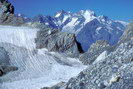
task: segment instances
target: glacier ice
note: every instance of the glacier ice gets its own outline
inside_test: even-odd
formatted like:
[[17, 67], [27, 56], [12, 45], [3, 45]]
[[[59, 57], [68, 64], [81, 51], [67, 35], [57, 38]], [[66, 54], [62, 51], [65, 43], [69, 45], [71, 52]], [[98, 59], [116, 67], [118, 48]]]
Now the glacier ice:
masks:
[[71, 77], [75, 76], [87, 66], [82, 65], [82, 64], [78, 59], [72, 58], [67, 57], [62, 54], [57, 53], [53, 52], [48, 52], [47, 49], [36, 49], [34, 41], [34, 38], [36, 38], [36, 33], [38, 30], [38, 29], [26, 27], [22, 27], [4, 26], [0, 26], [0, 47], [2, 47], [8, 52], [10, 60], [9, 61], [10, 65], [12, 65], [18, 67], [18, 70], [7, 74], [2, 77], [0, 77], [0, 89], [40, 89], [43, 87], [47, 86], [51, 86], [59, 82], [64, 81], [64, 82], [71, 78]]

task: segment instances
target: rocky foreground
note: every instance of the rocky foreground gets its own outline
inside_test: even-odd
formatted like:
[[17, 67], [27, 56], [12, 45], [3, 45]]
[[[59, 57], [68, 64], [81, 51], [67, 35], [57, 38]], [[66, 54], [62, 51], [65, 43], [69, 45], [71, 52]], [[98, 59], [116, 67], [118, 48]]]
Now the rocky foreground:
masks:
[[[124, 33], [119, 42], [116, 46], [112, 47], [109, 47], [106, 42], [101, 42], [103, 43], [98, 44], [99, 42], [93, 45], [94, 46], [96, 46], [96, 52], [94, 49], [94, 53], [98, 55], [100, 51], [97, 51], [98, 49], [104, 52], [106, 51], [107, 53], [105, 57], [106, 58], [101, 58], [101, 60], [97, 61], [97, 59], [94, 59], [96, 55], [84, 59], [84, 57], [81, 57], [81, 58], [85, 63], [90, 64], [87, 69], [86, 69], [80, 73], [77, 77], [72, 78], [66, 83], [60, 83], [50, 88], [46, 87], [41, 89], [133, 89], [133, 51], [133, 24], [130, 24]], [[82, 55], [82, 56], [87, 54], [92, 55], [92, 50], [89, 50], [88, 52]], [[100, 54], [101, 57], [104, 54]], [[102, 44], [100, 47], [98, 46], [101, 44]], [[89, 62], [90, 60], [92, 62]], [[111, 52], [110, 50], [111, 48]], [[88, 62], [86, 62], [87, 60]]]

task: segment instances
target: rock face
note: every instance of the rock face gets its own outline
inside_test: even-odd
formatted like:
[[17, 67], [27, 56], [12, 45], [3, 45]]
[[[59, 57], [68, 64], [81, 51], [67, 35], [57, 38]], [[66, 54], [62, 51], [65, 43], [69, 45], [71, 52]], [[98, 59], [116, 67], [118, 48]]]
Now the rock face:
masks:
[[126, 41], [133, 40], [133, 23], [131, 24], [129, 24], [127, 30], [126, 29], [124, 33], [123, 34], [123, 35], [120, 40], [119, 43], [122, 43]]
[[12, 71], [14, 71], [18, 70], [18, 68], [13, 66], [1, 65], [0, 66], [0, 77]]
[[8, 19], [9, 20], [13, 17], [14, 11], [14, 7], [10, 4], [12, 3], [10, 3], [6, 0], [1, 0], [0, 3], [0, 23], [5, 24], [3, 23], [8, 23]]
[[31, 21], [34, 22], [38, 22], [48, 26], [49, 27], [55, 29], [59, 28], [57, 25], [56, 26], [54, 20], [55, 22], [55, 18], [54, 18], [50, 16], [47, 16], [39, 15], [34, 17], [33, 17]]
[[[95, 43], [91, 45], [90, 49], [79, 57], [80, 61], [83, 61], [81, 62], [85, 64], [85, 65], [89, 64], [89, 65], [93, 63], [99, 55], [105, 51], [106, 51], [111, 48], [108, 43], [109, 42], [105, 41], [100, 40]], [[110, 51], [111, 51], [111, 50], [110, 49]]]
[[0, 0], [0, 8], [1, 10], [0, 15], [2, 16], [3, 15], [7, 15], [14, 14], [14, 6], [10, 4], [12, 3], [8, 2], [8, 0]]
[[5, 25], [18, 25], [16, 26], [23, 24], [24, 23], [24, 19], [20, 17], [15, 16], [14, 13], [14, 6], [9, 2], [7, 1], [9, 0], [0, 0], [0, 24]]
[[37, 32], [37, 38], [35, 39], [36, 45], [36, 46], [38, 49], [45, 48], [46, 48], [50, 51], [54, 51], [64, 53], [73, 54], [77, 54], [77, 55], [82, 52], [83, 52], [81, 47], [79, 43], [76, 41], [75, 36], [76, 35], [68, 33], [62, 32], [61, 32], [58, 30], [46, 28], [42, 29]]
[[106, 40], [110, 45], [114, 45], [117, 44], [117, 43], [119, 39], [122, 35], [124, 31], [125, 27], [121, 23], [110, 20], [108, 17], [97, 17], [86, 24], [77, 35], [76, 38], [78, 42], [80, 42], [84, 50], [88, 49], [92, 44], [93, 43], [94, 43], [98, 40]]
[[[116, 46], [112, 51], [112, 52], [109, 53], [107, 57], [106, 57], [102, 60], [96, 63], [89, 66], [88, 67], [88, 68], [80, 73], [77, 77], [73, 78], [72, 78], [62, 87], [58, 89], [132, 89], [133, 87], [132, 83], [133, 79], [133, 42], [132, 38], [133, 36], [129, 33], [133, 31], [133, 25], [131, 23], [126, 31], [124, 35], [122, 36], [121, 43], [117, 45]], [[123, 38], [125, 40], [122, 40]], [[131, 25], [132, 27], [130, 27]]]

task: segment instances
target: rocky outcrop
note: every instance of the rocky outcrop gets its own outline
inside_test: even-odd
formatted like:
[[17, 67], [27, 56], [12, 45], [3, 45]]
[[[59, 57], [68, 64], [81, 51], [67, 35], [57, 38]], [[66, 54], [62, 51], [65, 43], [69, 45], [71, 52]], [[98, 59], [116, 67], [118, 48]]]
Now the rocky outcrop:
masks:
[[12, 3], [10, 3], [6, 0], [1, 0], [0, 3], [0, 23], [3, 24], [8, 22], [8, 19], [9, 21], [12, 17], [14, 13], [14, 6], [10, 4]]
[[38, 49], [45, 48], [46, 48], [50, 51], [54, 51], [62, 53], [67, 53], [68, 55], [75, 54], [73, 55], [77, 55], [82, 52], [83, 52], [81, 47], [79, 43], [76, 41], [75, 36], [76, 35], [64, 32], [60, 32], [59, 30], [47, 28], [44, 28], [40, 30], [37, 32], [37, 38], [35, 40], [36, 46]]
[[14, 71], [18, 70], [18, 68], [14, 66], [1, 65], [0, 66], [0, 77], [12, 71]]
[[133, 40], [133, 23], [132, 23], [128, 25], [127, 30], [124, 31], [126, 32], [124, 32], [122, 37], [121, 38], [119, 42], [119, 44], [125, 42], [126, 41]]
[[95, 43], [91, 45], [90, 49], [86, 52], [84, 54], [80, 55], [79, 59], [81, 59], [79, 60], [83, 62], [82, 63], [86, 64], [84, 65], [90, 64], [88, 65], [92, 64], [101, 53], [108, 50], [110, 51], [112, 51], [108, 49], [114, 48], [110, 46], [107, 41], [101, 40], [100, 40]]
[[[108, 55], [105, 59], [101, 61], [94, 64], [88, 66], [88, 68], [80, 73], [77, 77], [73, 78], [72, 78], [62, 87], [58, 89], [132, 89], [133, 87], [132, 85], [133, 81], [133, 47], [133, 40], [131, 40], [133, 36], [128, 33], [132, 32], [132, 28], [128, 28], [123, 36], [121, 40], [124, 39], [126, 39], [125, 40], [116, 46]], [[131, 24], [130, 25], [131, 27]]]
[[0, 15], [4, 15], [3, 14], [7, 15], [14, 14], [14, 6], [9, 2], [7, 1], [9, 0], [0, 0], [0, 6], [1, 10]]
[[23, 24], [24, 22], [24, 18], [15, 16], [14, 13], [14, 6], [9, 2], [7, 1], [9, 0], [0, 0], [0, 24], [5, 25], [18, 25], [16, 26]]

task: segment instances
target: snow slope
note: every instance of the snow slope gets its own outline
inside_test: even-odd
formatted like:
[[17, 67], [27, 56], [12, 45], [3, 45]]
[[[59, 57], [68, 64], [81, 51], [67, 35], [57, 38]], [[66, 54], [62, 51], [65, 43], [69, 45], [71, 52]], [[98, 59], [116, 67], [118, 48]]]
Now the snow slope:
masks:
[[43, 87], [47, 86], [51, 86], [62, 81], [66, 81], [72, 77], [75, 76], [87, 66], [82, 65], [82, 64], [78, 59], [70, 58], [60, 54], [52, 52], [48, 52], [47, 49], [38, 49], [40, 50], [35, 49], [34, 38], [36, 38], [36, 33], [38, 30], [39, 29], [24, 27], [20, 27], [4, 26], [0, 26], [0, 47], [3, 47], [9, 54], [10, 62], [9, 60], [10, 65], [16, 66], [18, 67], [18, 71], [8, 73], [8, 74], [2, 77], [0, 77], [0, 89], [40, 89]]
[[13, 44], [18, 46], [28, 48], [26, 49], [31, 49], [35, 48], [34, 37], [35, 39], [36, 33], [38, 29], [25, 27], [19, 27], [5, 26], [0, 26], [0, 42], [4, 42]]

